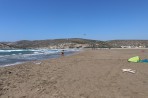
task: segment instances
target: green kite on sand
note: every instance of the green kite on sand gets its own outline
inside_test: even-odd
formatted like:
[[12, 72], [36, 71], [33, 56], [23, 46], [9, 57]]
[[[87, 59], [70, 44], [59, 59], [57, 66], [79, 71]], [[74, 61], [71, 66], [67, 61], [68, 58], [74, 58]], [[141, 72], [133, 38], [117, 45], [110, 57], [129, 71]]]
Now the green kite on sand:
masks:
[[145, 59], [141, 60], [139, 56], [135, 56], [135, 57], [130, 58], [129, 57], [128, 62], [133, 62], [138, 63], [139, 62], [144, 63], [148, 63], [148, 59]]
[[129, 62], [139, 62], [140, 60], [139, 56], [134, 56], [136, 57], [129, 58], [128, 61]]

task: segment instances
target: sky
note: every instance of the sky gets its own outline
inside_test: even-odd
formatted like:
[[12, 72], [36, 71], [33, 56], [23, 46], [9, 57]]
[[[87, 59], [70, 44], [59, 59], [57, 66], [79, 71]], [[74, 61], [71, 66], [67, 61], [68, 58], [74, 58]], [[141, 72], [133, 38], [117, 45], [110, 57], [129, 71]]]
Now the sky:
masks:
[[0, 41], [7, 41], [30, 40], [41, 40], [48, 39], [71, 38], [82, 38], [89, 39], [102, 40], [133, 39], [141, 39], [145, 40], [148, 39], [148, 0], [0, 0]]

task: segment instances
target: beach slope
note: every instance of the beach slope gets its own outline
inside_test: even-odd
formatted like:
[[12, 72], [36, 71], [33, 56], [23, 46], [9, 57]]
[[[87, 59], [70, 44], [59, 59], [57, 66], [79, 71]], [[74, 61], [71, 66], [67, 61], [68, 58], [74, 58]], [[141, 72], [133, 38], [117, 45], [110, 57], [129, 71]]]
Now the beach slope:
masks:
[[[87, 50], [70, 56], [60, 57], [61, 58], [47, 60], [30, 62], [18, 65], [6, 67], [0, 67], [0, 98], [148, 98], [148, 63], [131, 63], [127, 62], [127, 59], [134, 56], [139, 56], [143, 59], [148, 58], [148, 49], [143, 51], [139, 49], [102, 49], [98, 50]], [[136, 73], [124, 72], [121, 70], [126, 68], [134, 69]]]

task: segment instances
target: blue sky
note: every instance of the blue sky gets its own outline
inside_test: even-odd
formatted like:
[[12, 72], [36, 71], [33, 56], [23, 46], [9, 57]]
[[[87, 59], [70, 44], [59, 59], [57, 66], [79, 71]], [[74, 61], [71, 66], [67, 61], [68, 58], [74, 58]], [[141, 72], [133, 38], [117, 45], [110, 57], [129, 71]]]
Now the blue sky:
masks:
[[148, 39], [148, 0], [0, 0], [0, 41], [6, 41], [29, 40], [51, 39], [66, 38], [84, 38], [100, 40], [104, 40], [125, 39]]

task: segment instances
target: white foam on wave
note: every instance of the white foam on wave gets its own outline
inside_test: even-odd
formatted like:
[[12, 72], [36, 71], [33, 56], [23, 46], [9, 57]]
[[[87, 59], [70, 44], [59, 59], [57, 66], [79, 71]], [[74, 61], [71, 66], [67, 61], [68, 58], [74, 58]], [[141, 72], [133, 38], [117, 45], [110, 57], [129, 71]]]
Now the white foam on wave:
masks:
[[[42, 54], [40, 53], [44, 54], [45, 52], [46, 54], [50, 53], [48, 54], [52, 53], [56, 53], [61, 51], [64, 49], [50, 49], [51, 50], [47, 49], [25, 49], [27, 50], [23, 49], [18, 49], [14, 50], [0, 50], [0, 52], [16, 52], [29, 51], [27, 52], [32, 51], [36, 54], [39, 54], [37, 53]], [[69, 51], [78, 51], [78, 49], [66, 49], [63, 50]]]
[[25, 50], [21, 49], [23, 50], [0, 50], [0, 52], [10, 52], [21, 51], [27, 51], [29, 50]]
[[1, 67], [11, 66], [21, 64], [25, 62], [16, 62], [16, 63], [3, 65], [0, 66]]
[[20, 53], [18, 54], [14, 54], [6, 56], [4, 57], [15, 58], [17, 59], [18, 58], [24, 58], [32, 56], [42, 55], [55, 54], [59, 51], [44, 50], [45, 51], [41, 50], [37, 50], [39, 51], [36, 51], [32, 53], [28, 54], [24, 54]]
[[80, 51], [82, 49], [73, 48], [75, 49], [64, 49], [65, 51], [70, 52]]
[[45, 49], [47, 50], [39, 50], [34, 52], [34, 54], [53, 54], [59, 52], [54, 50], [49, 50]]
[[0, 50], [0, 52], [17, 52], [28, 51], [28, 52], [31, 51], [42, 51], [44, 49], [17, 49], [15, 50]]

